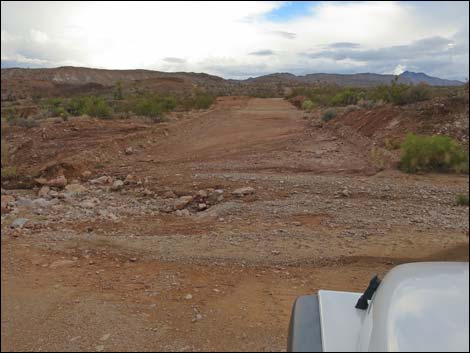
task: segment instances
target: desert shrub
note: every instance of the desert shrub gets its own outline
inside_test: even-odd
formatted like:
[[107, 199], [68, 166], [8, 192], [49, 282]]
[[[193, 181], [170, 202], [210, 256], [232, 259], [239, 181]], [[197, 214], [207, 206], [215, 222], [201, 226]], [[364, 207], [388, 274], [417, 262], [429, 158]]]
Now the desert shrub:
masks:
[[[93, 117], [103, 118], [107, 118], [111, 117], [113, 111], [106, 100], [101, 97], [89, 96], [91, 97], [75, 97], [69, 100], [64, 110], [68, 114], [74, 116], [80, 116], [86, 114]], [[60, 111], [60, 116], [64, 118], [64, 115], [62, 111]]]
[[17, 172], [16, 168], [12, 166], [4, 167], [2, 165], [1, 172], [1, 177], [2, 181], [14, 179], [17, 177]]
[[198, 93], [193, 99], [193, 107], [197, 109], [208, 109], [212, 105], [214, 101], [214, 97], [213, 96], [206, 93]]
[[1, 179], [4, 180], [11, 179], [15, 178], [17, 174], [16, 172], [16, 168], [10, 165], [11, 161], [10, 151], [8, 143], [2, 137], [1, 142]]
[[440, 171], [445, 172], [452, 171], [462, 173], [468, 173], [468, 155], [459, 143], [452, 138], [445, 136], [419, 136], [412, 134], [408, 134], [401, 146], [402, 148], [402, 155], [400, 163], [400, 168], [406, 172], [410, 173], [414, 173], [418, 171]]
[[13, 118], [8, 121], [10, 125], [14, 126], [18, 126], [29, 129], [32, 128], [36, 127], [39, 125], [37, 121], [33, 119], [30, 118], [16, 117], [14, 118]]
[[375, 168], [381, 171], [385, 169], [386, 161], [386, 156], [383, 149], [373, 146], [370, 152], [370, 158]]
[[394, 79], [390, 85], [382, 85], [377, 87], [373, 89], [369, 92], [369, 97], [375, 101], [382, 101], [396, 105], [403, 105], [416, 102], [422, 101], [431, 98], [431, 93], [430, 88], [426, 84], [412, 85], [398, 83], [397, 79]]
[[357, 105], [358, 101], [365, 98], [365, 94], [356, 90], [350, 89], [352, 88], [348, 88], [334, 95], [330, 100], [330, 105], [337, 106]]
[[457, 195], [457, 205], [462, 206], [469, 206], [469, 196], [461, 193]]
[[157, 117], [163, 114], [165, 111], [163, 104], [157, 100], [153, 98], [145, 97], [141, 97], [136, 100], [131, 108], [134, 113], [138, 115], [150, 117]]
[[122, 86], [122, 82], [121, 81], [117, 81], [114, 87], [113, 92], [113, 98], [116, 100], [122, 100], [123, 98]]
[[1, 113], [2, 117], [2, 119], [4, 119], [8, 122], [9, 122], [18, 118], [18, 116], [15, 112], [13, 108], [5, 108], [7, 109], [3, 109]]
[[69, 114], [73, 116], [80, 116], [86, 114], [87, 110], [87, 102], [90, 98], [80, 97], [73, 97], [67, 104], [66, 109]]
[[325, 122], [327, 122], [333, 119], [337, 116], [337, 114], [336, 110], [332, 109], [327, 109], [329, 110], [325, 111], [322, 117], [322, 120]]
[[86, 106], [85, 113], [93, 117], [104, 118], [108, 118], [111, 116], [112, 112], [110, 107], [106, 101], [102, 98], [98, 97], [90, 97], [86, 102]]
[[311, 111], [314, 107], [314, 103], [310, 100], [305, 100], [302, 104], [302, 110], [309, 111]]
[[409, 87], [406, 94], [406, 99], [407, 103], [412, 103], [426, 100], [430, 98], [431, 94], [429, 86], [425, 84], [417, 84], [419, 85], [411, 86]]
[[2, 167], [5, 166], [9, 163], [9, 147], [7, 143], [3, 138], [1, 141], [1, 165]]
[[385, 149], [391, 151], [399, 149], [401, 146], [401, 141], [397, 138], [385, 138], [384, 141], [384, 145]]

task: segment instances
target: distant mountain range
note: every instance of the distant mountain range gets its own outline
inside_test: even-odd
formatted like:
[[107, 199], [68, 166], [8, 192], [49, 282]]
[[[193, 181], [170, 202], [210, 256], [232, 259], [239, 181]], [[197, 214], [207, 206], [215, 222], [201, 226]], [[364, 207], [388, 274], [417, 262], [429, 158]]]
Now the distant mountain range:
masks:
[[[276, 73], [244, 80], [248, 82], [269, 82], [267, 81], [289, 82], [293, 84], [303, 84], [326, 83], [336, 84], [345, 86], [371, 87], [383, 84], [389, 84], [397, 76], [393, 75], [369, 73], [347, 74], [333, 74], [319, 73], [309, 74], [302, 76], [298, 76], [288, 73]], [[398, 76], [398, 82], [410, 84], [415, 84], [424, 83], [435, 86], [454, 86], [463, 85], [464, 82], [453, 80], [442, 79], [430, 76], [423, 73], [417, 73], [406, 71]]]
[[[253, 94], [262, 96], [281, 95], [285, 88], [303, 85], [334, 84], [345, 86], [368, 87], [391, 83], [395, 76], [370, 73], [346, 74], [334, 74], [318, 73], [299, 76], [288, 73], [276, 73], [243, 80], [224, 79], [220, 77], [203, 73], [179, 72], [172, 73], [147, 70], [111, 70], [74, 67], [61, 67], [37, 69], [11, 68], [1, 69], [1, 101], [25, 98], [48, 96], [64, 96], [76, 94], [91, 94], [108, 92], [117, 81], [121, 81], [126, 89], [133, 91], [151, 90], [169, 94], [185, 94], [190, 92], [195, 85], [216, 95], [242, 95]], [[456, 86], [464, 84], [462, 81], [441, 79], [424, 74], [406, 71], [397, 77], [400, 83], [415, 84], [424, 83], [435, 86]]]

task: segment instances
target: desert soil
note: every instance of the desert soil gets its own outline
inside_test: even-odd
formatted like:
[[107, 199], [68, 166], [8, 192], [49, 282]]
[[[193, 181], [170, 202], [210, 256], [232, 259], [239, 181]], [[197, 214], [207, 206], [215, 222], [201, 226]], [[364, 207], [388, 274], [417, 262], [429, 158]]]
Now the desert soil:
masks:
[[[282, 99], [222, 98], [210, 111], [179, 115], [166, 124], [147, 124], [130, 120], [108, 121], [79, 118], [57, 124], [50, 121], [33, 136], [17, 131], [13, 137], [28, 169], [50, 165], [46, 179], [63, 172], [70, 183], [80, 183], [84, 188], [45, 191], [40, 198], [37, 190], [5, 190], [1, 193], [13, 195], [9, 213], [2, 214], [1, 349], [9, 351], [285, 351], [290, 311], [295, 298], [321, 289], [363, 291], [373, 274], [383, 275], [397, 264], [416, 261], [468, 261], [468, 207], [455, 205], [457, 193], [468, 193], [468, 176], [446, 175], [408, 175], [392, 169], [376, 173], [363, 142], [337, 135], [333, 129], [314, 127], [302, 118], [302, 113]], [[24, 217], [27, 223], [12, 229], [12, 222]], [[248, 188], [243, 196], [232, 193], [241, 188]], [[92, 171], [92, 176], [81, 176], [85, 168]]]

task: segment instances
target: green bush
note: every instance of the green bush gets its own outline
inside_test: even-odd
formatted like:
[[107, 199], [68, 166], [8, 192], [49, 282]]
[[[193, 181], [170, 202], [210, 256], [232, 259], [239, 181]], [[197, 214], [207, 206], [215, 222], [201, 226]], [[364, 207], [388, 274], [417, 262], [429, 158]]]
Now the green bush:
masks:
[[10, 125], [14, 126], [18, 126], [29, 129], [32, 128], [36, 127], [39, 125], [37, 121], [33, 119], [29, 118], [17, 117], [18, 118], [13, 118], [9, 120], [8, 121]]
[[2, 167], [1, 170], [1, 177], [2, 181], [14, 179], [17, 177], [17, 171], [15, 167]]
[[330, 110], [325, 111], [322, 117], [322, 120], [325, 122], [327, 122], [333, 119], [337, 116], [337, 114], [336, 110], [332, 109], [328, 109]]
[[400, 163], [400, 168], [406, 172], [410, 173], [414, 173], [418, 171], [439, 171], [446, 172], [451, 171], [468, 173], [468, 155], [459, 143], [452, 138], [445, 136], [419, 136], [412, 134], [408, 134], [401, 146], [402, 148], [402, 155]]
[[331, 98], [330, 101], [330, 105], [337, 106], [357, 105], [358, 101], [365, 98], [365, 96], [364, 92], [360, 92], [356, 90], [350, 89], [352, 88], [348, 88], [343, 91], [338, 93]]
[[208, 109], [212, 105], [214, 101], [214, 97], [208, 94], [204, 93], [199, 93], [194, 97], [193, 102], [193, 107], [197, 109]]
[[2, 167], [7, 165], [9, 162], [9, 147], [6, 141], [2, 138], [1, 141], [1, 165]]
[[465, 194], [458, 194], [457, 197], [457, 205], [462, 206], [469, 206], [469, 196]]
[[94, 97], [87, 103], [86, 108], [86, 114], [87, 114], [93, 117], [104, 118], [108, 118], [110, 117], [112, 113], [111, 109], [105, 100], [101, 98], [95, 97]]
[[431, 96], [430, 88], [426, 84], [412, 85], [398, 83], [397, 79], [394, 79], [390, 85], [382, 85], [375, 88], [371, 90], [369, 94], [370, 98], [376, 101], [382, 100], [382, 101], [396, 105], [403, 105], [407, 104], [426, 100], [430, 98]]
[[113, 98], [116, 100], [122, 100], [123, 98], [122, 86], [122, 82], [121, 81], [117, 81], [113, 90]]
[[78, 97], [73, 97], [67, 104], [66, 109], [69, 114], [73, 116], [79, 116], [83, 115], [87, 113], [87, 107], [88, 103], [87, 103], [90, 98]]
[[302, 104], [302, 110], [309, 111], [311, 111], [313, 109], [314, 105], [314, 103], [310, 100], [305, 100]]

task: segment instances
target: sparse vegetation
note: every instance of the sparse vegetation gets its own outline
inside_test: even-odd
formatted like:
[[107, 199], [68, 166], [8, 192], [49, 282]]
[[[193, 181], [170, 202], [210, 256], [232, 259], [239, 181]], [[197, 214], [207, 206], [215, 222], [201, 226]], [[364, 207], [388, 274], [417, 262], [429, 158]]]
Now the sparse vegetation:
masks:
[[342, 91], [334, 95], [330, 100], [330, 105], [335, 106], [340, 106], [355, 105], [359, 102], [358, 101], [365, 98], [365, 92], [363, 91], [358, 90], [358, 89], [347, 88]]
[[370, 152], [371, 161], [377, 170], [381, 171], [385, 169], [386, 161], [386, 157], [383, 149], [373, 146]]
[[313, 109], [315, 105], [314, 104], [311, 100], [305, 100], [302, 104], [302, 110], [308, 111], [308, 112], [312, 110]]
[[13, 126], [18, 126], [29, 129], [36, 127], [40, 124], [35, 120], [31, 118], [16, 117], [8, 120], [7, 120], [10, 125]]
[[[425, 84], [413, 85], [398, 83], [397, 78], [388, 85], [382, 85], [372, 88], [343, 87], [336, 85], [328, 84], [320, 85], [316, 87], [298, 87], [291, 90], [287, 97], [293, 104], [304, 109], [302, 102], [310, 101], [316, 106], [330, 107], [337, 106], [359, 105], [367, 109], [373, 108], [377, 102], [381, 102], [390, 103], [396, 105], [402, 105], [421, 101], [429, 99], [433, 96], [433, 90], [437, 95], [441, 95], [448, 91], [438, 92], [439, 88], [432, 88]], [[298, 96], [303, 98], [299, 104]]]
[[1, 165], [2, 167], [8, 165], [9, 159], [9, 147], [6, 141], [2, 138], [1, 141]]
[[145, 116], [151, 118], [155, 122], [162, 121], [164, 113], [171, 111], [176, 107], [176, 101], [174, 97], [145, 96], [136, 98], [130, 103], [129, 109], [133, 112], [138, 115]]
[[391, 151], [400, 149], [401, 145], [401, 143], [400, 139], [396, 138], [385, 138], [384, 141], [384, 146], [387, 150]]
[[382, 85], [375, 88], [370, 91], [370, 96], [373, 100], [377, 101], [381, 100], [385, 102], [390, 103], [397, 105], [403, 105], [417, 102], [429, 99], [431, 96], [429, 87], [425, 84], [413, 85], [398, 83], [397, 79], [392, 81], [391, 85]]
[[11, 163], [10, 149], [8, 144], [5, 139], [4, 140], [2, 136], [1, 143], [1, 177], [2, 181], [16, 178], [17, 174], [16, 168], [14, 166], [10, 165]]
[[402, 145], [403, 154], [400, 163], [400, 168], [406, 172], [413, 173], [420, 171], [431, 171], [468, 173], [468, 155], [457, 141], [447, 136], [419, 136], [412, 134], [408, 134]]
[[103, 118], [107, 118], [111, 117], [112, 112], [110, 107], [106, 101], [102, 98], [98, 97], [94, 97], [89, 100], [87, 105], [86, 106], [86, 113], [89, 115], [93, 117]]
[[113, 96], [115, 100], [122, 100], [123, 98], [122, 83], [121, 81], [117, 81], [114, 88], [113, 92]]
[[469, 196], [466, 194], [465, 194], [462, 193], [457, 195], [457, 205], [462, 206], [469, 206]]
[[322, 120], [325, 122], [327, 122], [333, 119], [337, 116], [337, 114], [336, 110], [332, 109], [328, 109], [327, 112], [326, 110], [322, 116]]

